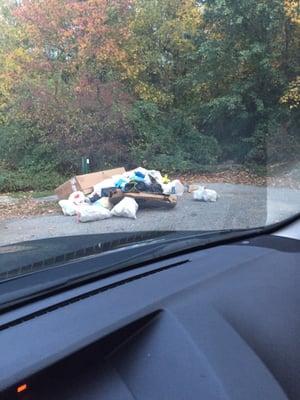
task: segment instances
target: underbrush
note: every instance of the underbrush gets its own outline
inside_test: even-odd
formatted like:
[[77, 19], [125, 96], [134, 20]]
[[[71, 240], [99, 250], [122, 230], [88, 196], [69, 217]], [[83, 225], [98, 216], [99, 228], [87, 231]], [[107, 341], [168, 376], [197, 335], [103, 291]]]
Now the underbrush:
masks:
[[60, 184], [64, 182], [67, 179], [54, 171], [35, 171], [22, 169], [16, 170], [9, 170], [0, 166], [0, 192], [7, 192], [30, 191], [30, 190], [37, 191], [45, 191], [52, 190]]

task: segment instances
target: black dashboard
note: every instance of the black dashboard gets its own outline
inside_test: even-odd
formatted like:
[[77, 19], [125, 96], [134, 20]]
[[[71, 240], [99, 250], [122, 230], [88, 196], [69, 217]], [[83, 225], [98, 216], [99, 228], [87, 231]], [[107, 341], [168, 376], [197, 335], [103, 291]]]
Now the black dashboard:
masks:
[[123, 272], [34, 302], [3, 313], [0, 317], [0, 383], [1, 399], [46, 400], [51, 399], [160, 400], [187, 399], [224, 400], [300, 400], [299, 368], [300, 364], [300, 289], [300, 240], [270, 235], [264, 235], [250, 239], [197, 251]]

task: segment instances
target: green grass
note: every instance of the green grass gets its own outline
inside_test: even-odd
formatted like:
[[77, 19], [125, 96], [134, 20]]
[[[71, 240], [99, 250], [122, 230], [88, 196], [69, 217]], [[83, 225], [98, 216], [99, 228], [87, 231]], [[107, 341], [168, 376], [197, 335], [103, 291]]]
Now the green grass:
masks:
[[54, 195], [54, 191], [46, 190], [44, 191], [33, 191], [31, 194], [33, 198], [38, 198], [50, 196]]
[[47, 190], [43, 191], [34, 191], [30, 190], [32, 191], [19, 191], [7, 192], [4, 194], [17, 199], [30, 198], [28, 197], [36, 199], [49, 196], [54, 195], [54, 191]]

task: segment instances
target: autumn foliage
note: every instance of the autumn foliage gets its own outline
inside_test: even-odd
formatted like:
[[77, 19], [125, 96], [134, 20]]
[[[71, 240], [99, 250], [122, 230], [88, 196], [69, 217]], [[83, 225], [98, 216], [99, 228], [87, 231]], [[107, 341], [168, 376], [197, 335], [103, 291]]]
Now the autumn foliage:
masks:
[[0, 155], [8, 168], [26, 168], [33, 171], [50, 170], [60, 174], [78, 171], [81, 156], [86, 155], [92, 159], [94, 168], [118, 164], [131, 165], [138, 163], [162, 169], [188, 171], [200, 169], [205, 165], [230, 160], [237, 162], [263, 164], [269, 160], [282, 161], [282, 142], [287, 156], [293, 158], [299, 145], [299, 66], [300, 42], [298, 2], [293, 0], [275, 0], [272, 4], [261, 0], [222, 1], [172, 0], [24, 0], [16, 2], [1, 0], [0, 23]]

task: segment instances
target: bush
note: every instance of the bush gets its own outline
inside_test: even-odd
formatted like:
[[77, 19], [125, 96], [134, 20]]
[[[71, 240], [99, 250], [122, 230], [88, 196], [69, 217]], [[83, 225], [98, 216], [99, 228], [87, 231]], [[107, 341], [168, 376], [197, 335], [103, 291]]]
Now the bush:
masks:
[[34, 190], [39, 191], [48, 190], [52, 190], [60, 184], [65, 181], [65, 177], [64, 177], [53, 171], [44, 171], [34, 172], [31, 170], [26, 170], [22, 169], [18, 170], [10, 171], [6, 169], [0, 168], [0, 192], [10, 192], [23, 191]]
[[159, 154], [153, 155], [150, 160], [146, 163], [144, 163], [144, 166], [150, 169], [158, 169], [165, 173], [181, 171], [182, 173], [191, 171], [193, 168], [191, 162], [185, 159], [183, 155], [178, 153], [173, 155], [163, 154]]
[[177, 171], [186, 172], [199, 170], [201, 165], [210, 165], [215, 163], [218, 159], [220, 152], [217, 140], [213, 137], [199, 133], [181, 110], [160, 111], [156, 105], [145, 102], [137, 102], [134, 107], [131, 116], [134, 131], [136, 131], [136, 138], [132, 144], [132, 157], [137, 163], [146, 167], [159, 169], [167, 171]]
[[268, 116], [259, 122], [257, 125], [253, 135], [244, 141], [250, 146], [245, 158], [246, 163], [261, 165], [268, 164], [272, 164], [280, 162], [290, 162], [298, 159], [300, 151], [300, 140], [299, 127], [292, 123], [291, 118], [281, 110], [277, 110], [277, 112]]
[[220, 153], [220, 149], [217, 141], [214, 137], [203, 135], [196, 131], [191, 132], [184, 139], [183, 148], [186, 155], [190, 161], [194, 164], [211, 165], [216, 163], [219, 157]]

